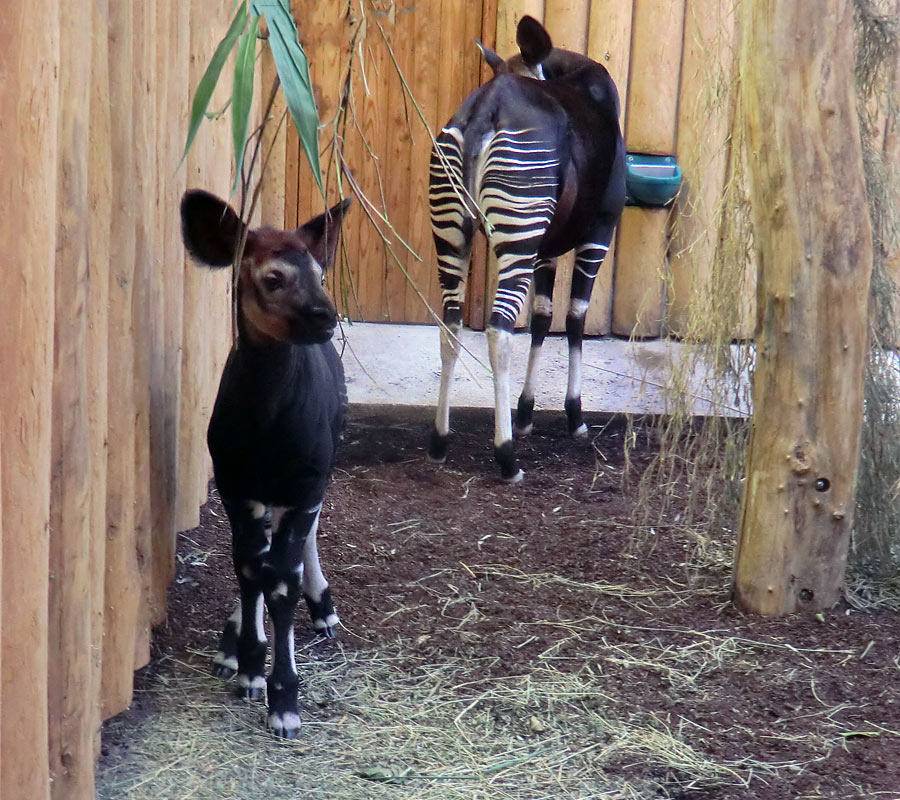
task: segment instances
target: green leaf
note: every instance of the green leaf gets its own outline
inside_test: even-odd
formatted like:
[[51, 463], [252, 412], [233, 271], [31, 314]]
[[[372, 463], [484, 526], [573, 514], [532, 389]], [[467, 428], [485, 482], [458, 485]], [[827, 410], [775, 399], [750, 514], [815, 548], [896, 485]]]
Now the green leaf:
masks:
[[254, 88], [256, 40], [260, 17], [254, 15], [247, 31], [243, 33], [237, 47], [231, 103], [232, 107], [232, 130], [235, 158], [235, 180], [232, 192], [241, 182], [241, 172], [246, 148], [249, 120]]
[[265, 15], [269, 30], [269, 42], [288, 108], [309, 161], [314, 176], [320, 189], [324, 193], [319, 157], [318, 126], [319, 120], [309, 70], [308, 61], [298, 40], [296, 27], [285, 0], [252, 0], [251, 7], [255, 13]]
[[209, 103], [225, 62], [246, 25], [248, 17], [246, 3], [242, 2], [236, 13], [226, 34], [217, 47], [209, 64], [196, 90], [192, 104], [187, 139], [184, 152], [181, 161], [185, 159], [198, 130]]

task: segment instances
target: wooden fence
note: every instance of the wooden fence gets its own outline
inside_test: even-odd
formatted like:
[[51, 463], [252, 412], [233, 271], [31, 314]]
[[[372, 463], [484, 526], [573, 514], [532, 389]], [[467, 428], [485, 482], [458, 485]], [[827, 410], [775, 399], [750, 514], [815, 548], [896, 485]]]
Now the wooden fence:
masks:
[[[628, 151], [676, 155], [685, 173], [686, 187], [677, 210], [626, 208], [613, 249], [598, 279], [586, 324], [590, 334], [651, 337], [684, 331], [692, 297], [707, 290], [717, 242], [716, 217], [728, 166], [736, 26], [733, 0], [482, 0], [476, 3], [450, 3], [431, 0], [352, 0], [346, 4], [321, 0], [294, 0], [294, 9], [310, 59], [323, 125], [322, 148], [330, 167], [329, 202], [338, 195], [337, 141], [351, 178], [343, 178], [342, 192], [367, 197], [346, 223], [345, 267], [335, 286], [350, 318], [369, 321], [426, 322], [432, 319], [424, 300], [439, 312], [439, 295], [427, 209], [427, 189], [430, 134], [440, 129], [466, 95], [490, 76], [473, 42], [478, 37], [504, 55], [515, 53], [515, 26], [526, 12], [544, 21], [556, 45], [585, 53], [608, 67], [620, 90]], [[295, 136], [290, 135], [284, 158], [284, 211], [289, 225], [320, 211], [324, 203], [309, 174]], [[486, 247], [476, 247], [466, 320], [472, 327], [483, 328], [490, 291], [485, 275]], [[559, 264], [553, 330], [563, 330], [572, 257]], [[733, 327], [736, 338], [751, 335], [753, 320], [753, 281], [750, 277]]]
[[231, 132], [227, 118], [205, 124], [186, 163], [180, 166], [190, 94], [228, 23], [232, 0], [172, 3], [161, 0], [9, 0], [0, 31], [0, 205], [4, 263], [0, 276], [0, 591], [0, 794], [4, 798], [86, 800], [93, 797], [93, 770], [100, 720], [127, 708], [131, 701], [133, 672], [149, 660], [150, 627], [166, 617], [165, 592], [174, 571], [174, 532], [196, 525], [209, 474], [203, 433], [219, 372], [230, 341], [229, 277], [185, 266], [177, 204], [186, 183], [228, 194]]

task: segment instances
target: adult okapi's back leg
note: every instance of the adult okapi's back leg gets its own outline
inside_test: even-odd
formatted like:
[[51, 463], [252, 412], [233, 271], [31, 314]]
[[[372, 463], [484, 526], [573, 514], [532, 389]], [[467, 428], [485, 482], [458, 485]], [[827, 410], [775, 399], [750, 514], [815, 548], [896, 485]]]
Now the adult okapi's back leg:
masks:
[[581, 388], [582, 384], [582, 345], [586, 315], [596, 277], [610, 246], [618, 216], [611, 218], [603, 218], [594, 228], [593, 235], [576, 249], [575, 264], [572, 279], [569, 308], [566, 319], [566, 330], [569, 352], [569, 368], [565, 407], [570, 435], [578, 437], [586, 436], [588, 431], [582, 416]]
[[556, 205], [558, 160], [553, 146], [543, 141], [535, 130], [498, 131], [486, 146], [480, 167], [478, 202], [484, 216], [491, 244], [497, 257], [498, 283], [487, 331], [489, 352], [494, 382], [495, 406], [495, 455], [504, 481], [514, 483], [522, 479], [523, 473], [518, 467], [514, 453], [510, 404], [510, 374], [511, 338], [516, 319], [524, 304], [535, 269], [539, 247], [553, 216]]
[[472, 244], [475, 229], [473, 215], [468, 206], [462, 175], [462, 132], [457, 128], [445, 128], [439, 136], [431, 156], [429, 198], [433, 236], [436, 248], [439, 277], [442, 293], [443, 321], [446, 328], [441, 328], [441, 379], [435, 421], [428, 452], [428, 459], [439, 464], [446, 459], [449, 434], [450, 389], [459, 352], [459, 337], [462, 321], [462, 305], [464, 301]]
[[555, 260], [545, 259], [538, 262], [534, 269], [534, 295], [530, 329], [532, 338], [525, 378], [518, 402], [514, 427], [515, 435], [526, 436], [531, 432], [533, 425], [534, 387], [542, 345], [551, 325], [552, 313], [552, 298], [556, 272]]

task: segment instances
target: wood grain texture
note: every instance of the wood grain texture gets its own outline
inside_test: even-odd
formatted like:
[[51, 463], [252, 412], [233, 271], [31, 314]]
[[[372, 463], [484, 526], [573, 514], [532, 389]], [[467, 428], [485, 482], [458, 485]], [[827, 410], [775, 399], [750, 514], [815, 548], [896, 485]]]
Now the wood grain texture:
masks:
[[[617, 87], [620, 99], [620, 124], [624, 132], [624, 122], [627, 111], [628, 83], [631, 49], [633, 6], [632, 0], [591, 0], [588, 28], [587, 55], [607, 68]], [[585, 321], [585, 334], [590, 335], [605, 335], [611, 332], [613, 278], [616, 260], [615, 236], [598, 275]]]
[[109, 390], [108, 373], [108, 331], [112, 194], [111, 145], [111, 115], [109, 94], [108, 35], [108, 0], [92, 0], [92, 17], [88, 175], [88, 204], [91, 211], [88, 217], [88, 328], [87, 332], [89, 444], [91, 467], [90, 553], [92, 698], [89, 702], [95, 739], [99, 736], [101, 697], [105, 599], [104, 595], [107, 517], [106, 512], [108, 447], [107, 443]]
[[0, 46], [3, 68], [0, 83], [0, 146], [5, 164], [0, 173], [0, 239], [6, 249], [6, 264], [16, 266], [0, 270], [0, 361], [4, 374], [16, 379], [0, 381], [0, 438], [5, 466], [2, 475], [2, 601], [4, 611], [0, 657], [3, 668], [0, 678], [0, 796], [44, 800], [49, 797], [47, 663], [49, 521], [55, 240], [56, 236], [57, 127], [59, 58], [59, 5], [57, 0], [12, 0], [4, 4]]
[[751, 148], [750, 185], [759, 268], [760, 324], [753, 395], [754, 431], [750, 442], [733, 588], [736, 602], [745, 609], [770, 615], [830, 607], [840, 598], [854, 509], [867, 342], [867, 315], [872, 249], [852, 70], [835, 70], [832, 65], [853, 63], [852, 0], [766, 0], [744, 6], [741, 19], [741, 70], [744, 98], [743, 111]]
[[687, 0], [678, 111], [677, 158], [684, 175], [684, 184], [677, 200], [677, 219], [673, 227], [666, 315], [666, 331], [677, 336], [684, 336], [690, 327], [692, 314], [701, 314], [713, 288], [710, 281], [720, 232], [722, 200], [730, 147], [730, 136], [733, 113], [736, 62], [733, 57], [736, 31], [736, 15], [732, 0]]
[[137, 191], [135, 169], [133, 80], [134, 59], [133, 40], [134, 23], [131, 4], [110, 3], [108, 35], [109, 55], [109, 94], [112, 136], [109, 155], [112, 173], [111, 237], [110, 248], [108, 338], [108, 381], [115, 389], [108, 408], [107, 519], [105, 598], [102, 683], [102, 712], [105, 719], [123, 710], [131, 703], [135, 644], [141, 595], [134, 587], [141, 585], [135, 538], [135, 485], [136, 463], [135, 421], [137, 412], [134, 367], [134, 301]]
[[53, 388], [50, 529], [50, 570], [47, 680], [49, 712], [48, 738], [51, 797], [60, 800], [91, 800], [94, 795], [93, 772], [94, 699], [91, 657], [92, 632], [91, 535], [91, 451], [89, 446], [88, 377], [88, 166], [92, 17], [74, 4], [60, 4], [60, 66], [57, 163], [54, 364]]

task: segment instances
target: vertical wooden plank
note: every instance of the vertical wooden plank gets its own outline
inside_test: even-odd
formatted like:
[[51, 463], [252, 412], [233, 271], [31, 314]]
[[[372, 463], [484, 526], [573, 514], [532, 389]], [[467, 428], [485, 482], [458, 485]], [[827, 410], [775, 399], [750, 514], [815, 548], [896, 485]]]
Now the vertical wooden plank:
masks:
[[668, 332], [684, 336], [691, 324], [692, 307], [700, 314], [700, 305], [711, 290], [710, 281], [719, 234], [720, 210], [727, 164], [733, 103], [733, 51], [736, 28], [736, 16], [732, 0], [687, 0], [678, 120], [677, 158], [684, 174], [684, 185], [678, 199], [677, 214], [672, 236], [666, 319]]
[[[497, 0], [497, 7], [495, 49], [502, 58], [509, 58], [519, 50], [516, 44], [516, 30], [518, 23], [523, 16], [529, 15], [540, 21], [544, 20], [544, 0]], [[551, 39], [553, 34], [551, 30]]]
[[[587, 49], [590, 0], [545, 0], [544, 24], [550, 35], [555, 47], [585, 54]], [[568, 309], [572, 275], [574, 268], [574, 252], [569, 252], [558, 258], [553, 296], [553, 311], [551, 325], [551, 332], [564, 332]]]
[[155, 15], [154, 0], [133, 0], [133, 42], [132, 101], [134, 140], [135, 218], [135, 257], [133, 294], [133, 361], [135, 388], [135, 540], [141, 584], [137, 627], [135, 633], [134, 667], [138, 668], [149, 662], [149, 638], [151, 619], [156, 612], [151, 608], [153, 540], [153, 512], [151, 506], [151, 487], [154, 480], [151, 467], [151, 410], [150, 395], [157, 350], [154, 315], [158, 272], [155, 267], [155, 120], [156, 110], [151, 94], [155, 71]]
[[92, 698], [89, 706], [93, 715], [93, 730], [98, 740], [101, 702], [106, 535], [108, 392], [108, 356], [109, 330], [108, 325], [110, 254], [110, 224], [112, 199], [110, 102], [108, 56], [108, 0], [92, 0], [92, 14], [90, 123], [88, 164], [89, 228], [88, 275], [88, 394], [91, 470], [90, 578], [92, 609], [91, 640], [92, 672]]
[[[288, 116], [280, 126], [278, 124], [287, 109], [283, 91], [279, 90], [276, 95], [265, 130], [262, 153], [263, 158], [269, 153], [266, 170], [262, 175], [262, 187], [260, 199], [261, 213], [261, 224], [281, 228], [285, 227], [285, 208], [287, 185], [286, 143], [287, 139], [286, 129], [293, 126]], [[260, 86], [258, 92], [264, 105], [277, 75], [270, 47], [262, 47], [260, 74]]]
[[[404, 237], [409, 235], [411, 215], [409, 182], [413, 177], [410, 173], [410, 154], [412, 143], [412, 130], [416, 123], [415, 114], [405, 93], [396, 67], [389, 61], [386, 68], [387, 115], [388, 135], [383, 144], [386, 198], [385, 211], [395, 229]], [[392, 24], [383, 25], [390, 46], [403, 73], [414, 73], [413, 22], [411, 12], [393, 14]], [[385, 304], [388, 322], [403, 322], [405, 313], [405, 296], [408, 288], [406, 279], [396, 261], [388, 258], [385, 280]], [[412, 260], [395, 240], [394, 249], [407, 269]]]
[[[590, 10], [587, 55], [607, 68], [616, 84], [620, 99], [620, 124], [623, 129], [627, 103], [629, 66], [630, 62], [633, 7], [633, 0], [592, 0]], [[589, 335], [606, 335], [611, 329], [613, 275], [615, 271], [616, 250], [615, 238], [596, 280], [592, 297], [585, 319], [585, 332]]]
[[110, 153], [112, 188], [108, 331], [108, 379], [113, 391], [108, 408], [107, 523], [104, 629], [102, 676], [102, 713], [106, 718], [128, 707], [131, 701], [135, 634], [137, 629], [140, 594], [134, 590], [140, 583], [135, 537], [135, 428], [136, 408], [133, 331], [134, 325], [133, 302], [136, 236], [136, 210], [133, 95], [132, 73], [134, 66], [132, 4], [111, 2], [109, 6], [109, 91], [112, 135]]
[[[389, 109], [388, 76], [393, 68], [378, 25], [387, 30], [391, 29], [393, 10], [379, 15], [370, 9], [367, 13], [353, 86], [352, 104], [357, 123], [350, 131], [351, 143], [348, 158], [353, 157], [351, 168], [362, 196], [361, 203], [369, 202], [378, 212], [386, 211], [393, 222], [393, 210], [385, 203], [385, 186], [389, 179], [386, 146], [389, 134]], [[386, 287], [388, 271], [397, 267], [390, 264], [380, 235], [361, 207], [349, 230], [357, 243], [351, 262], [356, 282], [359, 310], [351, 308], [351, 316], [369, 321], [385, 321], [387, 317]]]
[[[441, 29], [447, 27], [442, 17], [442, 0], [431, 0], [417, 5], [406, 17], [407, 31], [404, 40], [409, 42], [405, 75], [420, 108], [427, 121], [425, 128], [415, 110], [410, 109], [408, 177], [408, 196], [405, 202], [410, 209], [406, 238], [420, 259], [406, 252], [405, 260], [412, 285], [405, 285], [405, 304], [403, 322], [424, 323], [432, 320], [428, 308], [415, 289], [424, 294], [427, 302], [437, 315], [441, 315], [441, 296], [437, 273], [433, 261], [429, 258], [433, 245], [432, 240], [428, 196], [431, 143], [430, 133], [445, 121], [438, 117], [439, 85], [431, 65], [432, 54], [441, 52]], [[442, 71], [447, 69], [452, 65], [442, 63]], [[454, 74], [455, 80], [459, 80], [460, 74], [457, 70]]]
[[16, 378], [0, 382], [0, 436], [6, 467], [2, 475], [2, 607], [6, 610], [0, 647], [3, 670], [0, 676], [0, 748], [0, 796], [44, 800], [49, 797], [47, 667], [49, 517], [53, 324], [57, 117], [59, 62], [59, 4], [54, 0], [11, 0], [4, 5], [0, 39], [2, 74], [0, 81], [0, 146], [5, 166], [0, 172], [0, 239], [5, 245], [6, 268], [0, 271], [0, 362], [4, 375]]
[[153, 153], [155, 182], [154, 203], [154, 259], [152, 264], [151, 295], [153, 347], [151, 360], [150, 413], [151, 518], [152, 550], [150, 590], [151, 625], [159, 624], [166, 616], [166, 590], [174, 568], [174, 473], [177, 448], [177, 406], [175, 401], [180, 376], [176, 377], [172, 362], [172, 351], [178, 348], [174, 343], [171, 317], [177, 317], [180, 325], [182, 310], [180, 297], [175, 297], [171, 287], [183, 283], [183, 263], [177, 257], [174, 225], [179, 198], [175, 189], [175, 173], [179, 158], [178, 135], [187, 106], [187, 99], [174, 90], [170, 71], [177, 58], [178, 32], [172, 22], [177, 16], [177, 6], [164, 2], [154, 2], [155, 48], [147, 57], [153, 62], [154, 75], [152, 96], [148, 96], [156, 124], [156, 146]]
[[[661, 290], [666, 260], [666, 239], [665, 230], [668, 211], [627, 206], [623, 213], [617, 238], [618, 259], [614, 291], [612, 329], [616, 335], [647, 338], [659, 336], [663, 311], [663, 294]], [[638, 271], [644, 283], [634, 281]]]
[[93, 711], [95, 700], [92, 683], [90, 528], [91, 456], [89, 434], [87, 368], [88, 352], [87, 321], [88, 243], [88, 165], [92, 16], [74, 3], [60, 3], [58, 155], [56, 210], [55, 316], [53, 363], [52, 454], [49, 562], [50, 566], [48, 647], [49, 761], [51, 797], [60, 800], [91, 800], [94, 796], [93, 773]]
[[[678, 93], [683, 35], [685, 0], [642, 0], [634, 5], [632, 47], [625, 129], [626, 147], [631, 152], [670, 154], [675, 152], [677, 125]], [[661, 333], [665, 259], [656, 260], [655, 253], [665, 253], [669, 210], [643, 210], [624, 214], [619, 227], [614, 283], [612, 331], [623, 336], [657, 337]], [[643, 259], [623, 244], [627, 242], [642, 242], [642, 253], [655, 255], [651, 260]], [[635, 223], [644, 227], [639, 231], [628, 230]], [[639, 309], [642, 313], [639, 319], [632, 315]]]
[[[190, 46], [190, 5], [183, 3], [172, 5], [169, 12], [167, 49], [159, 51], [166, 60], [164, 73], [167, 86], [165, 106], [160, 105], [159, 120], [165, 123], [166, 157], [159, 167], [159, 176], [166, 180], [163, 206], [158, 212], [164, 224], [164, 301], [165, 311], [164, 330], [165, 352], [163, 385], [165, 392], [164, 422], [166, 449], [165, 455], [166, 485], [164, 504], [171, 518], [160, 532], [160, 539], [156, 549], [159, 579], [169, 584], [175, 575], [175, 532], [178, 528], [178, 512], [182, 490], [179, 471], [181, 400], [181, 361], [184, 306], [184, 249], [181, 238], [179, 203], [186, 186], [186, 168], [178, 166], [187, 131], [189, 99], [188, 85], [185, 76], [189, 74]], [[169, 4], [159, 3], [161, 9]]]
[[[178, 503], [177, 527], [180, 531], [199, 524], [199, 507], [206, 499], [209, 474], [209, 461], [206, 448], [205, 433], [218, 380], [216, 364], [221, 348], [221, 318], [217, 306], [228, 302], [223, 296], [230, 284], [230, 270], [222, 270], [218, 276], [206, 268], [195, 266], [188, 257], [184, 270], [182, 376], [179, 466], [179, 485], [185, 489]], [[229, 117], [203, 121], [187, 159], [187, 188], [204, 188], [226, 199], [229, 195], [231, 184], [228, 165], [231, 157]], [[200, 0], [191, 4], [189, 91], [193, 94], [221, 36], [231, 4], [225, 0]], [[212, 107], [221, 108], [228, 97], [230, 82], [223, 79], [211, 102]], [[227, 63], [222, 74], [227, 74], [230, 67]]]

